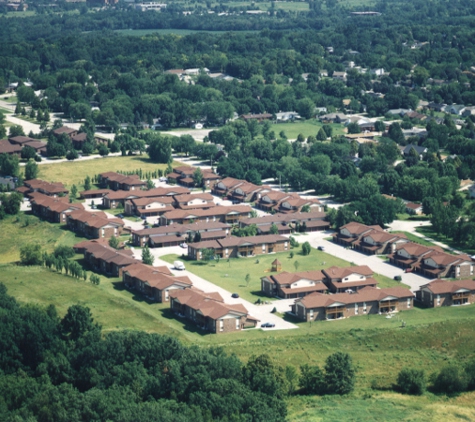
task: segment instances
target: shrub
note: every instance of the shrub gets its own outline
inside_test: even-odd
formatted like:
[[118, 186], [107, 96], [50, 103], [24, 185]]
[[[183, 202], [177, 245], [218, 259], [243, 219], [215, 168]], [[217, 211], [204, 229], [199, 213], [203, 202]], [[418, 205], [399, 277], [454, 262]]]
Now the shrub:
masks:
[[40, 244], [27, 244], [20, 249], [20, 261], [22, 265], [29, 265], [27, 266], [36, 265], [42, 265], [43, 261], [43, 257]]
[[299, 246], [299, 242], [295, 240], [296, 239], [292, 236], [289, 237], [290, 246], [293, 248], [295, 248]]
[[325, 365], [325, 374], [324, 378], [327, 394], [339, 394], [341, 395], [350, 393], [354, 389], [355, 379], [355, 370], [350, 355], [342, 352], [338, 352], [328, 356]]
[[302, 254], [306, 256], [307, 255], [309, 255], [311, 251], [311, 247], [308, 241], [302, 244]]
[[443, 367], [439, 373], [436, 377], [433, 384], [433, 388], [435, 392], [451, 395], [457, 394], [466, 390], [468, 386], [467, 377], [458, 366], [454, 365], [450, 365]]
[[324, 385], [324, 374], [319, 366], [310, 366], [307, 364], [300, 366], [301, 374], [299, 380], [299, 384], [305, 394], [324, 394], [325, 390]]
[[399, 372], [397, 382], [397, 386], [400, 391], [406, 394], [419, 395], [423, 394], [426, 388], [426, 379], [424, 371], [416, 369], [410, 368], [404, 368]]

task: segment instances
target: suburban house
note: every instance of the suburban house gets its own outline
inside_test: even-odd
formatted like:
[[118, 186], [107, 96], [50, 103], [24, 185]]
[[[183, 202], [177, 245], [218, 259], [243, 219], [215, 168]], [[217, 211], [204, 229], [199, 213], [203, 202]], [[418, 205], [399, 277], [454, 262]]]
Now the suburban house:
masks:
[[433, 278], [464, 278], [473, 276], [475, 264], [469, 256], [465, 254], [454, 255], [436, 250], [435, 250], [424, 256], [419, 265], [418, 270], [424, 275]]
[[121, 277], [123, 268], [141, 262], [134, 258], [132, 250], [117, 250], [105, 244], [90, 242], [89, 245], [83, 245], [84, 253], [84, 262], [94, 271], [100, 272], [106, 275], [110, 276]]
[[261, 122], [264, 120], [271, 120], [272, 118], [272, 114], [268, 113], [262, 113], [258, 114], [244, 114], [240, 116], [243, 120], [247, 121], [248, 120], [258, 120], [256, 121]]
[[406, 157], [410, 156], [410, 155], [415, 153], [416, 155], [422, 159], [423, 154], [427, 153], [428, 149], [425, 147], [412, 144], [408, 144], [403, 150], [403, 155]]
[[256, 327], [259, 320], [249, 315], [247, 309], [241, 304], [225, 304], [219, 293], [204, 293], [203, 291], [193, 288], [179, 290], [174, 290], [170, 292], [170, 307], [179, 317], [183, 317], [195, 323], [199, 328], [216, 334], [240, 331], [244, 328], [252, 327]]
[[19, 145], [11, 143], [9, 140], [5, 139], [1, 140], [0, 141], [0, 154], [15, 155], [20, 156], [22, 147]]
[[159, 187], [148, 190], [142, 190], [126, 191], [122, 190], [116, 191], [112, 191], [104, 195], [102, 199], [102, 204], [104, 208], [111, 209], [117, 208], [120, 204], [125, 207], [126, 200], [141, 198], [147, 198], [165, 196], [172, 196], [182, 194], [186, 194], [190, 192], [187, 188], [180, 187], [176, 187], [168, 188]]
[[192, 287], [192, 281], [186, 276], [175, 277], [169, 270], [168, 267], [155, 267], [139, 263], [126, 266], [122, 271], [122, 280], [126, 288], [135, 290], [139, 292], [149, 299], [161, 303], [169, 301], [171, 291], [187, 289]]
[[53, 135], [58, 138], [63, 134], [65, 134], [70, 138], [78, 134], [78, 130], [65, 126], [63, 126], [59, 128], [53, 130]]
[[97, 189], [95, 190], [87, 190], [79, 192], [80, 198], [83, 199], [92, 199], [101, 198], [107, 194], [111, 192], [111, 190], [109, 189]]
[[136, 246], [142, 247], [146, 245], [153, 247], [177, 246], [187, 241], [190, 237], [194, 237], [198, 232], [202, 240], [222, 239], [230, 235], [231, 225], [219, 222], [214, 222], [204, 223], [200, 222], [189, 224], [177, 224], [132, 231], [132, 243]]
[[[87, 142], [87, 134], [85, 132], [79, 133], [78, 133], [70, 137], [74, 148], [77, 149], [81, 150], [86, 142]], [[95, 136], [94, 138], [94, 142], [98, 144], [103, 144], [107, 145], [107, 139]]]
[[212, 194], [213, 194], [217, 196], [227, 196], [229, 191], [241, 185], [246, 182], [244, 180], [236, 179], [231, 177], [227, 177], [217, 182], [216, 182], [212, 188]]
[[120, 190], [125, 191], [140, 190], [146, 186], [146, 182], [140, 180], [140, 177], [137, 175], [125, 175], [114, 172], [107, 172], [99, 175], [99, 183], [102, 187], [111, 189], [115, 191], [119, 191]]
[[214, 202], [214, 197], [209, 193], [203, 192], [205, 193], [195, 193], [175, 195], [174, 198], [174, 207], [178, 209], [186, 210], [193, 209], [207, 209], [217, 206]]
[[373, 277], [373, 272], [366, 264], [361, 266], [345, 267], [342, 268], [333, 266], [327, 269], [322, 270], [325, 277], [324, 282], [328, 288], [332, 293], [354, 292], [368, 286], [375, 287], [378, 283]]
[[54, 196], [52, 197], [61, 196], [66, 196], [69, 192], [64, 186], [61, 182], [54, 183], [50, 183], [39, 179], [33, 179], [24, 181], [24, 187], [27, 187], [21, 192], [27, 195], [34, 192], [39, 192], [49, 196]]
[[368, 254], [389, 254], [395, 250], [396, 245], [409, 242], [409, 241], [404, 234], [394, 234], [386, 232], [379, 225], [369, 226], [356, 222], [352, 222], [340, 227], [337, 232], [333, 236], [334, 241], [344, 246], [353, 248]]
[[234, 236], [215, 240], [210, 240], [188, 244], [188, 257], [195, 260], [203, 260], [202, 249], [212, 249], [214, 252], [214, 256], [218, 256], [222, 258], [239, 257], [251, 257], [259, 255], [286, 251], [290, 249], [289, 240], [285, 237], [278, 235], [265, 235], [261, 236], [238, 237]]
[[284, 299], [299, 298], [315, 292], [322, 293], [326, 293], [328, 290], [327, 286], [323, 283], [324, 276], [321, 271], [309, 271], [293, 273], [285, 272], [282, 273], [261, 277], [261, 291], [267, 295], [272, 297], [276, 296]]
[[160, 197], [154, 197], [138, 198], [130, 199], [125, 201], [125, 215], [135, 215], [148, 217], [151, 216], [158, 216], [164, 213], [175, 209], [173, 205], [175, 201], [173, 197], [169, 196], [164, 196]]
[[272, 189], [261, 186], [258, 186], [249, 182], [245, 181], [237, 186], [230, 189], [227, 195], [229, 200], [230, 200], [234, 203], [247, 202], [251, 202], [260, 199], [261, 194], [264, 192], [268, 192]]
[[180, 224], [184, 224], [192, 222], [218, 222], [234, 224], [245, 218], [250, 218], [253, 209], [248, 205], [234, 205], [230, 206], [218, 206], [207, 209], [175, 210], [169, 211], [160, 216], [160, 225]]
[[[31, 137], [25, 136], [16, 136], [12, 137], [9, 137], [8, 141], [0, 141], [1, 142], [8, 142], [10, 145], [15, 146], [15, 150], [20, 150], [27, 146], [33, 149], [36, 153], [44, 156], [46, 155], [47, 143]], [[8, 143], [5, 143], [6, 148]]]
[[256, 203], [256, 207], [267, 212], [271, 212], [274, 207], [278, 206], [281, 201], [292, 198], [293, 196], [292, 194], [286, 193], [279, 191], [272, 190], [272, 191], [266, 193], [262, 195]]
[[420, 269], [421, 262], [424, 258], [429, 256], [434, 252], [444, 252], [439, 246], [428, 247], [412, 242], [408, 242], [408, 243], [397, 245], [394, 251], [389, 255], [389, 259], [391, 263], [398, 266], [406, 269], [410, 271]]
[[471, 280], [447, 281], [438, 279], [420, 287], [420, 290], [416, 291], [416, 298], [424, 305], [428, 307], [455, 306], [475, 303], [475, 281]]
[[318, 199], [306, 199], [302, 198], [298, 195], [293, 194], [292, 197], [285, 199], [277, 204], [274, 210], [279, 213], [292, 213], [301, 212], [302, 208], [306, 206], [310, 208], [311, 211], [323, 212], [323, 207]]
[[379, 314], [407, 310], [413, 307], [414, 294], [409, 289], [405, 289], [401, 287], [388, 288], [380, 289], [372, 287], [365, 287], [354, 293], [339, 293], [331, 295], [318, 293], [313, 293], [297, 300], [291, 307], [293, 314], [298, 318], [304, 321], [331, 320], [340, 319], [360, 315]]
[[[167, 174], [166, 176], [168, 180], [187, 187], [193, 187], [197, 185], [197, 183], [194, 179], [194, 174], [197, 169], [193, 167], [187, 166], [181, 166], [173, 169], [172, 173]], [[212, 185], [222, 178], [210, 169], [201, 169], [202, 177], [202, 186], [208, 187]]]
[[312, 210], [311, 212], [301, 212], [289, 214], [280, 214], [268, 215], [261, 217], [247, 218], [240, 221], [239, 224], [241, 228], [248, 227], [252, 225], [256, 225], [259, 234], [269, 234], [273, 225], [277, 226], [279, 234], [290, 234], [294, 232], [303, 231], [307, 232], [325, 230], [330, 227], [330, 223], [326, 219], [326, 213]]
[[406, 213], [407, 212], [408, 214], [417, 215], [422, 215], [423, 213], [423, 208], [422, 204], [418, 204], [411, 202], [409, 202], [405, 204]]
[[114, 218], [108, 219], [106, 214], [100, 211], [92, 212], [77, 210], [67, 214], [67, 224], [70, 230], [83, 235], [86, 237], [95, 239], [100, 238], [109, 238], [113, 236], [117, 237], [120, 235], [124, 226], [124, 222], [119, 218]]
[[39, 192], [35, 192], [30, 195], [30, 201], [32, 212], [39, 217], [55, 223], [66, 223], [67, 218], [67, 214], [77, 210], [84, 210], [82, 203], [69, 203], [69, 199], [67, 196], [63, 197], [52, 197]]

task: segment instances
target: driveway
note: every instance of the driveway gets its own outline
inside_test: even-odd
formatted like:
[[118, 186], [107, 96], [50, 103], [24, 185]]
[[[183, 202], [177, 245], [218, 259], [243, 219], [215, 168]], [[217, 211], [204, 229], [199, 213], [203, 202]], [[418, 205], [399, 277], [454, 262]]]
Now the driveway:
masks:
[[430, 282], [430, 279], [426, 278], [414, 273], [404, 273], [403, 269], [388, 263], [377, 256], [364, 254], [344, 247], [333, 242], [325, 239], [331, 235], [331, 232], [326, 231], [324, 232], [313, 232], [297, 238], [300, 243], [308, 241], [312, 247], [324, 246], [325, 252], [329, 254], [359, 265], [367, 265], [376, 273], [386, 276], [392, 279], [397, 275], [402, 276], [402, 282], [410, 287], [411, 291], [418, 290], [421, 286]]
[[[299, 327], [284, 320], [271, 312], [275, 306], [278, 312], [284, 313], [290, 310], [290, 306], [294, 301], [294, 299], [286, 300], [278, 300], [266, 305], [257, 305], [241, 298], [231, 298], [232, 292], [218, 286], [186, 270], [182, 271], [178, 271], [174, 269], [173, 265], [163, 261], [160, 257], [164, 255], [171, 254], [181, 255], [185, 250], [177, 246], [178, 247], [156, 248], [149, 249], [155, 258], [154, 266], [166, 266], [171, 269], [174, 274], [188, 276], [193, 283], [193, 286], [205, 292], [218, 292], [227, 304], [241, 304], [245, 306], [250, 315], [260, 320], [259, 324], [267, 322], [271, 322], [275, 324], [275, 328], [266, 328], [266, 330], [273, 330], [294, 329]], [[141, 250], [133, 249], [135, 259], [141, 259]]]

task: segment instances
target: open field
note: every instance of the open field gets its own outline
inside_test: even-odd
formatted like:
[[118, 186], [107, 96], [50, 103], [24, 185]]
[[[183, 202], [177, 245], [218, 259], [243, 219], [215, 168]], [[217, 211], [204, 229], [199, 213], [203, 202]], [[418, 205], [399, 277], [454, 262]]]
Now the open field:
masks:
[[0, 263], [17, 262], [20, 258], [20, 248], [27, 244], [40, 244], [43, 249], [48, 252], [52, 252], [56, 246], [61, 245], [71, 246], [85, 239], [77, 236], [72, 232], [63, 228], [58, 224], [53, 224], [43, 221], [32, 215], [28, 214], [21, 214], [18, 216], [7, 216], [0, 224], [1, 231], [0, 242]]
[[[349, 262], [313, 248], [310, 255], [304, 256], [300, 254], [300, 248], [292, 250], [295, 256], [290, 259], [290, 253], [286, 252], [267, 255], [262, 255], [252, 258], [231, 258], [228, 262], [225, 258], [218, 261], [212, 261], [207, 264], [201, 261], [187, 261], [186, 266], [189, 271], [229, 291], [238, 293], [241, 297], [253, 303], [259, 298], [268, 298], [261, 293], [261, 283], [260, 278], [266, 275], [271, 275], [271, 264], [276, 258], [282, 263], [282, 271], [290, 272], [320, 270], [334, 266], [346, 267], [351, 265]], [[406, 286], [380, 274], [374, 276], [382, 287]], [[165, 255], [160, 258], [171, 264], [177, 259], [184, 260], [179, 255]], [[245, 280], [246, 274], [250, 274], [251, 278], [248, 287]], [[298, 261], [298, 268], [294, 265]]]
[[[281, 132], [279, 131], [284, 131], [288, 139], [296, 139], [299, 134], [301, 134], [306, 138], [311, 135], [316, 136], [323, 125], [322, 123], [315, 119], [310, 120], [300, 121], [285, 123], [278, 123], [272, 124], [271, 130], [273, 130], [277, 136]], [[330, 125], [333, 129], [333, 136], [338, 135], [344, 134], [344, 126], [340, 124], [332, 124]]]
[[[132, 171], [140, 168], [144, 171], [153, 171], [159, 169], [165, 170], [168, 164], [159, 164], [153, 163], [148, 159], [148, 155], [145, 154], [141, 156], [119, 156], [100, 158], [92, 160], [60, 162], [62, 163], [42, 164], [39, 167], [39, 173], [38, 178], [52, 182], [61, 182], [68, 186], [76, 184], [81, 191], [85, 178], [88, 174], [91, 178], [96, 174], [111, 171]], [[174, 162], [172, 166], [180, 165], [180, 163]]]

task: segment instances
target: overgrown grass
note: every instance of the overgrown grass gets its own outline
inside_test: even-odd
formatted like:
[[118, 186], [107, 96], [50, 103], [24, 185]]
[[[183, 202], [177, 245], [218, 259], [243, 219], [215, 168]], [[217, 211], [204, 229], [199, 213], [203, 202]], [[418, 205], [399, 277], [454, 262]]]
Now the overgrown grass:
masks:
[[[280, 123], [272, 124], [272, 129], [277, 136], [281, 131], [284, 131], [288, 139], [296, 139], [299, 134], [301, 134], [306, 138], [311, 135], [316, 136], [323, 125], [322, 123], [315, 119], [310, 119], [310, 120], [290, 122], [288, 123]], [[330, 125], [333, 129], [333, 133], [332, 136], [340, 135], [344, 134], [344, 129], [343, 125], [339, 124], [332, 124]]]
[[[148, 155], [145, 154], [141, 156], [119, 156], [109, 157], [80, 161], [72, 161], [48, 164], [40, 164], [38, 178], [52, 182], [61, 182], [68, 186], [75, 184], [81, 189], [85, 179], [88, 174], [91, 178], [96, 174], [111, 171], [133, 171], [141, 168], [143, 172], [154, 171], [159, 169], [164, 170], [167, 168], [167, 164], [159, 164], [153, 163], [148, 159]], [[177, 166], [181, 163], [174, 162], [171, 166]]]
[[74, 233], [62, 227], [58, 224], [53, 224], [43, 221], [32, 215], [23, 213], [16, 216], [7, 216], [0, 224], [0, 263], [17, 262], [20, 258], [20, 249], [27, 244], [40, 244], [43, 249], [47, 252], [52, 252], [56, 246], [61, 245], [71, 246], [85, 239], [77, 236]]
[[[320, 270], [334, 266], [347, 267], [351, 265], [349, 262], [324, 252], [312, 249], [311, 254], [307, 256], [301, 255], [300, 248], [291, 250], [295, 255], [290, 259], [290, 252], [286, 252], [268, 255], [262, 255], [252, 258], [240, 258], [222, 259], [218, 262], [214, 260], [207, 264], [202, 261], [189, 261], [186, 265], [189, 271], [229, 291], [238, 293], [241, 297], [253, 303], [259, 298], [266, 297], [261, 292], [261, 277], [271, 274], [272, 263], [276, 258], [282, 263], [282, 271], [290, 272]], [[406, 286], [380, 274], [374, 276], [383, 288], [399, 285]], [[160, 257], [170, 264], [182, 257], [173, 254]], [[248, 273], [251, 277], [248, 286], [245, 280]], [[298, 267], [294, 263], [298, 261]]]

